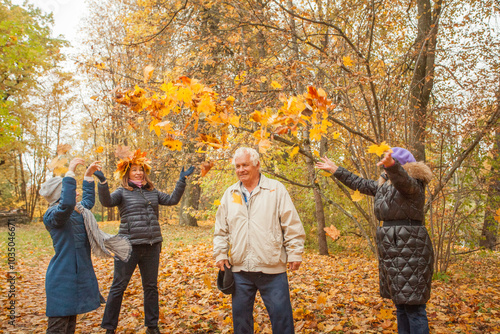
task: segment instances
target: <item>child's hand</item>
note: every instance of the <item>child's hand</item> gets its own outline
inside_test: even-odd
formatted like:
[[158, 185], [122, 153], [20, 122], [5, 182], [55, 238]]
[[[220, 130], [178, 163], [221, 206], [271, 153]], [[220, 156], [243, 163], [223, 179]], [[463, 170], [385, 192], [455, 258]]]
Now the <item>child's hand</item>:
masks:
[[382, 165], [386, 168], [391, 167], [395, 162], [393, 158], [392, 157], [392, 150], [388, 150], [384, 153], [384, 157], [377, 163], [377, 166], [382, 166]]
[[79, 165], [83, 165], [84, 163], [84, 159], [80, 158], [74, 158], [70, 163], [68, 168], [71, 172], [75, 173], [76, 167]]

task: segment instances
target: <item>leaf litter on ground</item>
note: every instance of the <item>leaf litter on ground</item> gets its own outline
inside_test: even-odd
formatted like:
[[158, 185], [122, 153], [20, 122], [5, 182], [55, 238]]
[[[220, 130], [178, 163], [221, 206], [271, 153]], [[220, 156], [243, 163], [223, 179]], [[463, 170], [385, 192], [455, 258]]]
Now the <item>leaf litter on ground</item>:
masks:
[[[376, 257], [369, 253], [363, 240], [357, 237], [342, 236], [335, 242], [339, 251], [328, 256], [320, 256], [315, 251], [307, 250], [299, 270], [288, 273], [296, 333], [397, 333], [395, 309], [391, 301], [380, 297], [378, 291], [378, 270]], [[212, 257], [212, 244], [213, 222], [200, 222], [200, 227], [182, 227], [166, 221], [162, 226], [164, 239], [160, 263], [159, 276], [160, 324], [163, 333], [232, 333], [231, 316], [231, 298], [216, 289], [217, 270]], [[445, 279], [434, 280], [431, 298], [427, 306], [431, 333], [489, 333], [500, 332], [500, 290], [499, 275], [500, 261], [498, 252], [478, 252], [454, 258]], [[34, 224], [17, 226], [18, 244], [16, 269], [15, 302], [16, 314], [15, 327], [10, 326], [7, 321], [0, 321], [0, 333], [45, 333], [47, 322], [45, 315], [45, 272], [53, 253], [49, 234], [40, 223]], [[130, 281], [124, 296], [117, 333], [129, 333], [144, 332], [143, 292], [138, 268]], [[113, 259], [94, 258], [93, 263], [102, 293], [106, 297], [112, 282], [113, 274]], [[104, 309], [102, 305], [98, 310], [78, 316], [76, 332], [81, 333], [101, 333], [100, 324]], [[260, 296], [256, 300], [254, 315], [256, 333], [272, 333], [268, 316]], [[8, 295], [8, 285], [5, 279], [0, 289], [0, 300], [6, 312], [10, 301]], [[117, 233], [118, 222], [100, 223], [102, 229], [109, 233]], [[7, 245], [7, 229], [2, 227], [0, 245], [4, 250]], [[6, 268], [7, 259], [4, 252], [2, 268]]]

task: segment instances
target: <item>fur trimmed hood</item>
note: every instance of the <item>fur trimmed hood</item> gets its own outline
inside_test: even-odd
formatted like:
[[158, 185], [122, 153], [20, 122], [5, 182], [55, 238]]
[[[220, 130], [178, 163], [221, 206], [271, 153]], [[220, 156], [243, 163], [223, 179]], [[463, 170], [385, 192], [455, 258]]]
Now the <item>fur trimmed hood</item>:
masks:
[[[426, 185], [432, 180], [433, 174], [430, 168], [422, 161], [419, 162], [415, 162], [407, 163], [401, 167], [403, 167], [410, 177], [423, 181]], [[384, 172], [380, 178], [379, 177], [378, 184], [381, 185], [386, 182], [387, 175], [386, 178]]]

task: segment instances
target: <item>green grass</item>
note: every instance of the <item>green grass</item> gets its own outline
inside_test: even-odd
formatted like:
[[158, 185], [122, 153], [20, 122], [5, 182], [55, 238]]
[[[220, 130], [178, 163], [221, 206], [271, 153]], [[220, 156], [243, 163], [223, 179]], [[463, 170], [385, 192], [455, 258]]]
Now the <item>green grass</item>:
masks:
[[[9, 241], [13, 241], [15, 250], [15, 256], [17, 261], [32, 262], [36, 265], [36, 260], [54, 255], [51, 238], [43, 223], [20, 224], [15, 226], [13, 239], [9, 240], [9, 231], [7, 226], [0, 227], [0, 261], [4, 264], [8, 262], [8, 251]], [[162, 223], [163, 247], [175, 247], [194, 245], [200, 242], [211, 242], [213, 235], [213, 223], [200, 222], [199, 227], [182, 226], [176, 225], [174, 221]], [[119, 224], [116, 220], [112, 222], [100, 222], [98, 223], [102, 231], [111, 234], [116, 234], [119, 228]]]

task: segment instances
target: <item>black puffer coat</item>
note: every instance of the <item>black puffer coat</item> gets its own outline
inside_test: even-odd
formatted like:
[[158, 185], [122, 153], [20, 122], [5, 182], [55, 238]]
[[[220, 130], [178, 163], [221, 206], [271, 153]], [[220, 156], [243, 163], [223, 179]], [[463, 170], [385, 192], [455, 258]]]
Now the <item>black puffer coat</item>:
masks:
[[[424, 224], [420, 226], [382, 226], [377, 228], [376, 237], [378, 250], [380, 291], [381, 297], [392, 299], [395, 304], [425, 304], [430, 297], [434, 258], [432, 244]], [[407, 163], [403, 167], [397, 162], [392, 166], [385, 169], [386, 174], [378, 181], [368, 180], [357, 176], [339, 166], [334, 176], [351, 189], [359, 191], [364, 194], [374, 196], [374, 209], [377, 219], [386, 222], [398, 220], [410, 220], [423, 221], [424, 217], [425, 191], [425, 185], [432, 179], [432, 173], [429, 167], [422, 162]]]
[[175, 205], [180, 201], [187, 183], [183, 180], [179, 180], [171, 196], [155, 189], [149, 191], [138, 187], [129, 181], [129, 184], [134, 190], [128, 190], [122, 187], [119, 188], [110, 194], [107, 182], [103, 184], [99, 183], [98, 187], [99, 199], [102, 205], [106, 207], [111, 207], [118, 206], [121, 220], [119, 230], [119, 234], [128, 236], [132, 245], [149, 244], [157, 243], [162, 241], [161, 229], [158, 221], [159, 213], [159, 205]]

